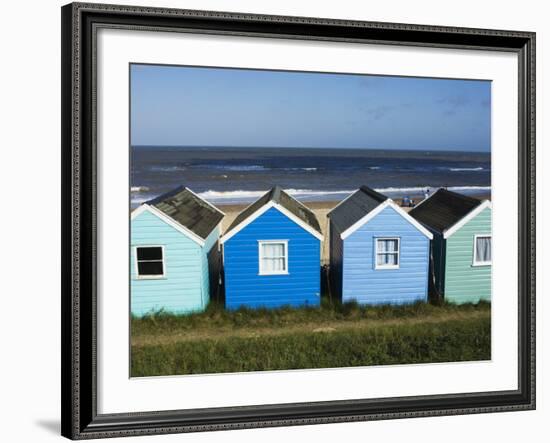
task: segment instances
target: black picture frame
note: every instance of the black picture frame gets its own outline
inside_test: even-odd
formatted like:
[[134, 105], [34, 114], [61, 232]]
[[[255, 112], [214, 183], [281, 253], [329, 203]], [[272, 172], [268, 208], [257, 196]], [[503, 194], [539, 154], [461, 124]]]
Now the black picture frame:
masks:
[[[295, 17], [258, 15], [98, 4], [73, 3], [62, 7], [62, 79], [62, 331], [62, 435], [72, 439], [93, 438], [323, 423], [523, 410], [535, 409], [535, 33], [525, 32]], [[519, 345], [518, 390], [509, 391], [302, 403], [98, 415], [97, 411], [96, 360], [96, 182], [97, 172], [95, 137], [95, 31], [101, 27], [207, 33], [330, 41], [503, 51], [516, 53], [519, 61], [519, 183], [519, 201], [518, 212], [519, 232], [518, 269]]]

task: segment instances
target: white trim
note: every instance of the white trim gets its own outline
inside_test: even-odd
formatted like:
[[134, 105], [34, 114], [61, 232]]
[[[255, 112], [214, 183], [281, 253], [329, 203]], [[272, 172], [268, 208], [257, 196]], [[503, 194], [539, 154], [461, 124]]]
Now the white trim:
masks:
[[[315, 230], [315, 229], [298, 217], [284, 207], [276, 203], [274, 206], [277, 209], [301, 227], [322, 242], [324, 239], [323, 234]], [[309, 208], [306, 207], [310, 212]], [[315, 215], [314, 213], [315, 218], [317, 218]]]
[[424, 199], [410, 209], [414, 209], [418, 207], [428, 200], [443, 188], [438, 188], [435, 192], [431, 193], [430, 194], [429, 196], [424, 198]]
[[133, 220], [142, 213], [146, 211], [148, 207], [148, 205], [146, 204], [142, 204], [131, 212], [130, 217], [131, 220]]
[[387, 199], [374, 209], [344, 231], [341, 235], [341, 239], [344, 240], [369, 221], [377, 215], [387, 207], [391, 207], [392, 208], [407, 221], [429, 239], [433, 239], [433, 234], [400, 207], [392, 199]]
[[389, 205], [389, 200], [386, 200], [378, 205], [378, 206], [371, 211], [355, 223], [349, 227], [340, 235], [342, 240], [344, 240], [363, 225], [380, 213], [384, 209]]
[[[288, 262], [288, 257], [289, 253], [288, 248], [288, 239], [281, 239], [279, 240], [258, 240], [258, 263], [259, 275], [263, 276], [278, 275], [289, 275]], [[282, 271], [267, 272], [263, 269], [262, 262], [262, 244], [284, 244], [284, 255], [285, 263], [284, 270]]]
[[330, 217], [330, 214], [337, 208], [354, 195], [358, 192], [363, 192], [359, 189], [357, 190], [352, 192], [342, 200], [329, 211], [327, 213], [327, 217], [331, 218]]
[[460, 220], [452, 226], [447, 229], [443, 232], [443, 238], [447, 239], [455, 233], [467, 223], [476, 216], [481, 213], [484, 209], [488, 208], [492, 208], [492, 204], [490, 200], [486, 200], [476, 207]]
[[[164, 245], [150, 244], [145, 244], [141, 245], [133, 245], [134, 256], [134, 260], [135, 276], [134, 280], [153, 280], [166, 279], [167, 277], [166, 267], [165, 260], [165, 250]], [[163, 273], [159, 275], [145, 275], [141, 276], [139, 273], [138, 261], [137, 250], [139, 248], [154, 248], [160, 247], [162, 251], [162, 265]]]
[[[239, 212], [239, 214], [246, 211], [252, 206], [259, 200], [260, 200], [267, 195], [271, 193], [271, 190], [269, 190], [256, 200], [247, 205], [243, 210]], [[223, 236], [227, 235], [228, 232], [232, 232], [230, 231], [226, 231]], [[232, 230], [237, 228], [239, 227], [239, 225], [233, 228], [232, 229]], [[241, 222], [242, 223], [243, 223], [247, 220], [246, 219]], [[242, 229], [243, 228], [238, 228], [240, 229]], [[269, 199], [268, 202], [270, 202]], [[261, 210], [261, 209], [262, 208], [258, 209]], [[254, 215], [254, 214], [255, 213], [251, 214]]]
[[211, 203], [201, 197], [187, 187], [183, 188], [185, 189], [202, 201], [206, 203], [212, 208], [224, 216], [226, 215], [225, 213]]
[[431, 231], [430, 231], [419, 222], [411, 216], [392, 200], [390, 200], [390, 206], [396, 210], [400, 215], [408, 221], [423, 234], [429, 239], [433, 239], [433, 235]]
[[[488, 233], [490, 234], [474, 234], [473, 249], [472, 266], [474, 267], [487, 266], [491, 266], [492, 264], [492, 234]], [[476, 261], [477, 249], [477, 240], [479, 237], [486, 238], [490, 238], [491, 244], [491, 261], [485, 262], [478, 262]]]
[[[239, 212], [239, 214], [246, 211], [259, 200], [261, 200], [263, 197], [271, 192], [271, 190], [270, 190], [265, 193], [257, 200], [254, 201], [246, 206], [243, 210]], [[220, 239], [220, 243], [222, 243], [226, 240], [222, 240], [228, 233], [237, 228], [241, 229], [243, 228], [239, 228], [240, 225], [240, 224], [230, 230], [225, 232], [221, 237]], [[246, 222], [247, 219], [245, 219], [242, 223]], [[233, 236], [234, 234], [230, 235]], [[254, 215], [254, 214], [255, 213], [251, 214]]]
[[289, 218], [305, 230], [321, 241], [323, 241], [323, 235], [282, 206], [272, 201], [270, 201], [229, 231], [228, 231], [221, 237], [220, 242], [223, 244], [271, 208], [274, 208]]
[[[374, 270], [383, 270], [400, 269], [400, 237], [384, 236], [386, 237], [374, 237]], [[397, 240], [397, 252], [378, 252], [377, 243], [380, 240]], [[397, 265], [378, 265], [378, 261], [377, 258], [378, 254], [394, 254], [397, 253]]]
[[156, 216], [163, 221], [178, 231], [182, 233], [202, 247], [206, 241], [170, 217], [165, 214], [161, 211], [153, 206], [147, 204], [143, 204], [131, 213], [131, 220], [132, 220], [143, 212], [147, 211]]
[[[259, 217], [269, 210], [269, 209], [274, 206], [272, 201], [260, 208], [255, 212], [236, 226], [230, 230], [225, 233], [220, 239], [220, 243], [224, 244], [227, 241]], [[243, 211], [247, 210], [245, 208]]]

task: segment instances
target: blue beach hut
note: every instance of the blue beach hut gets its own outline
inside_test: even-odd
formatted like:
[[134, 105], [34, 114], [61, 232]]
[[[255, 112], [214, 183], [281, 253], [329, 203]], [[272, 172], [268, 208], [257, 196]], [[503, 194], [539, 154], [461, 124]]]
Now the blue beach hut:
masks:
[[429, 256], [431, 233], [389, 198], [365, 186], [363, 186], [329, 212], [330, 250], [330, 263], [329, 282], [332, 293], [344, 302], [355, 301], [361, 304], [406, 304], [418, 301], [427, 301]]
[[314, 213], [277, 186], [273, 188], [263, 196], [240, 213], [228, 228], [222, 237], [225, 283], [225, 304], [228, 309], [236, 309], [242, 306], [253, 308], [263, 307], [274, 308], [287, 305], [292, 306], [318, 306], [320, 302], [320, 260], [322, 235], [319, 223]]
[[172, 313], [179, 314], [205, 310], [211, 295], [217, 292], [220, 272], [221, 258], [218, 249], [218, 243], [223, 213], [185, 187], [180, 187], [141, 205], [131, 213], [131, 264], [130, 268], [131, 292], [131, 314], [138, 316], [161, 310]]

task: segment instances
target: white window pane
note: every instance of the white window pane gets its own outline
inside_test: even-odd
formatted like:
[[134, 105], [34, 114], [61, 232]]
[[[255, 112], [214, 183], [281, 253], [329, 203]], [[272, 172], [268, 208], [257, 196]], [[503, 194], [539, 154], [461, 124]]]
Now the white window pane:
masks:
[[476, 256], [475, 258], [476, 262], [491, 262], [491, 237], [477, 237], [476, 240]]
[[273, 266], [274, 271], [280, 272], [278, 271], [284, 271], [284, 258], [277, 258], [279, 259], [274, 259], [272, 260]]
[[399, 239], [395, 238], [391, 239], [376, 239], [376, 267], [388, 267], [399, 266]]
[[394, 266], [398, 265], [398, 255], [395, 253], [387, 253], [383, 254], [377, 254], [377, 265], [380, 266]]
[[268, 258], [283, 257], [284, 255], [284, 244], [280, 243], [267, 243], [269, 244], [264, 244], [262, 245], [263, 251], [263, 257]]
[[264, 258], [262, 261], [263, 267], [263, 271], [266, 272], [276, 272], [285, 271], [285, 262], [284, 258]]
[[261, 272], [267, 274], [274, 273], [281, 273], [287, 271], [286, 266], [286, 256], [287, 252], [286, 247], [286, 243], [278, 242], [272, 243], [261, 243], [261, 249], [260, 247], [261, 257], [260, 256], [261, 264]]
[[398, 250], [398, 240], [396, 239], [378, 239], [377, 242], [377, 252], [397, 252]]
[[268, 259], [263, 259], [262, 263], [264, 272], [272, 272], [273, 268], [272, 264], [272, 260]]

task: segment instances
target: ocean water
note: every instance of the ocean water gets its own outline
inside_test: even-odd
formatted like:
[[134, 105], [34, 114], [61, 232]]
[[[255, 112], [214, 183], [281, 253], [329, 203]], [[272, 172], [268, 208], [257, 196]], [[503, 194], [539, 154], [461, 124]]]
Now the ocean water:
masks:
[[274, 185], [280, 185], [294, 196], [303, 201], [336, 201], [344, 198], [363, 184], [367, 185], [393, 198], [420, 194], [427, 188], [434, 189], [444, 187], [466, 194], [475, 195], [489, 194], [491, 189], [491, 159], [489, 153], [341, 149], [293, 148], [279, 148], [169, 147], [137, 146], [131, 148], [130, 194], [132, 207], [180, 185], [184, 185], [214, 204], [251, 203]]

